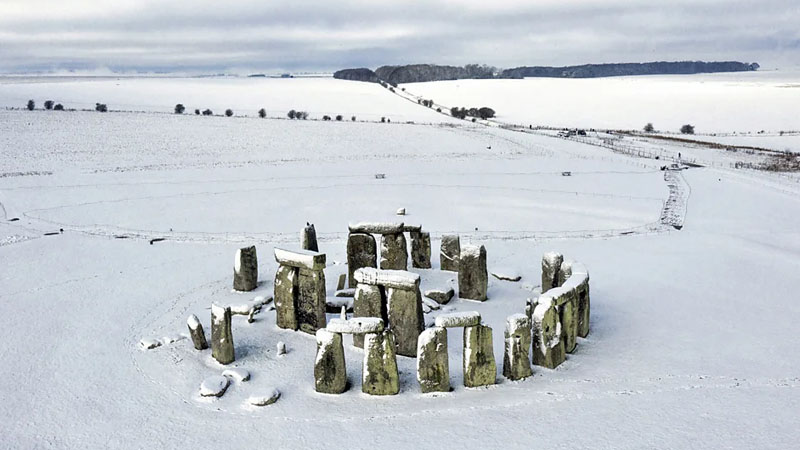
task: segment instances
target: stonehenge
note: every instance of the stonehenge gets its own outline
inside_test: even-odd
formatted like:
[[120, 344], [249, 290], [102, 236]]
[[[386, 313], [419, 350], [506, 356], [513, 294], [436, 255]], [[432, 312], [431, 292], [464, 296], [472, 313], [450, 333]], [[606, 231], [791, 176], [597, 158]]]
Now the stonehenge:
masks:
[[427, 329], [420, 334], [417, 347], [417, 379], [423, 393], [436, 392], [449, 392], [450, 388], [447, 337], [447, 329], [440, 327], [434, 327]]
[[[409, 233], [411, 240], [411, 259], [413, 268], [430, 268], [430, 234], [422, 231], [422, 227], [418, 225], [412, 225], [401, 223], [362, 222], [350, 225], [347, 246], [347, 257], [349, 273], [349, 287], [354, 288], [357, 283], [353, 277], [354, 272], [362, 267], [378, 268], [386, 270], [407, 270], [408, 264], [408, 244], [405, 233]], [[380, 235], [380, 255], [378, 252], [375, 235]]]
[[317, 241], [315, 228], [313, 224], [308, 223], [301, 232], [301, 249], [306, 250], [317, 252], [319, 251]]
[[440, 266], [441, 270], [458, 272], [459, 266], [459, 261], [461, 249], [460, 248], [460, 240], [458, 235], [443, 235], [440, 250]]
[[350, 288], [355, 288], [357, 284], [354, 277], [354, 272], [358, 269], [364, 267], [377, 268], [377, 250], [375, 238], [371, 234], [351, 232], [348, 237], [347, 244], [348, 284]]
[[337, 333], [324, 329], [320, 329], [316, 331], [317, 350], [314, 368], [315, 389], [317, 392], [331, 394], [339, 394], [345, 391], [347, 383], [345, 358], [341, 332]]
[[399, 391], [399, 376], [396, 359], [394, 338], [392, 330], [386, 330], [380, 333], [369, 333], [365, 335], [364, 342], [365, 353], [362, 372], [362, 392], [372, 395], [396, 395]]
[[445, 379], [449, 387], [449, 374], [443, 371], [448, 370], [447, 359], [447, 339], [446, 328], [463, 328], [463, 366], [464, 386], [469, 387], [476, 387], [494, 384], [496, 380], [496, 365], [493, 351], [492, 328], [481, 324], [481, 317], [479, 313], [474, 311], [441, 314], [435, 320], [435, 327], [424, 331], [420, 336], [418, 343], [418, 353], [425, 356], [426, 360], [424, 364], [418, 360], [418, 372], [417, 376], [423, 392], [431, 392], [444, 386]]
[[222, 307], [212, 303], [211, 310], [212, 348], [212, 357], [218, 362], [225, 365], [235, 361], [235, 352], [231, 329], [231, 307]]
[[466, 245], [461, 248], [459, 259], [458, 276], [459, 298], [483, 301], [487, 300], [488, 280], [486, 251], [483, 245], [478, 246], [474, 245]]
[[233, 289], [239, 291], [252, 291], [257, 287], [258, 275], [258, 266], [256, 249], [255, 245], [237, 250], [234, 263], [234, 272]]
[[464, 348], [463, 361], [463, 367], [464, 385], [467, 387], [477, 387], [495, 384], [496, 380], [496, 365], [493, 350], [492, 328], [479, 324], [478, 325], [468, 326], [464, 328], [463, 346]]
[[383, 234], [381, 238], [380, 269], [389, 270], [406, 270], [408, 257], [407, 248], [407, 242], [403, 233]]
[[317, 330], [326, 326], [326, 291], [324, 271], [326, 264], [326, 254], [305, 250], [297, 250], [293, 251], [275, 248], [274, 253], [276, 260], [279, 264], [274, 283], [274, 295], [276, 310], [276, 322], [279, 327], [294, 330], [299, 330], [311, 334], [315, 334]]
[[503, 376], [511, 380], [519, 380], [531, 376], [532, 372], [530, 361], [530, 352], [532, 336], [531, 321], [525, 314], [515, 314], [507, 318], [505, 333], [505, 345], [503, 367]]

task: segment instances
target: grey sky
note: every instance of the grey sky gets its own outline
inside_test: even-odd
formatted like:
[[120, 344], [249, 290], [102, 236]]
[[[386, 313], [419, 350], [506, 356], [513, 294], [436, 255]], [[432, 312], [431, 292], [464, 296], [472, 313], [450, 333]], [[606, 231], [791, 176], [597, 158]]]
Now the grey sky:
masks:
[[0, 72], [87, 70], [200, 72], [325, 71], [339, 68], [422, 62], [449, 64], [484, 63], [503, 67], [689, 59], [757, 61], [767, 68], [797, 66], [800, 61], [800, 4], [799, 0], [680, 0], [676, 1], [586, 0], [481, 0], [439, 0], [390, 2], [349, 0], [276, 2], [261, 0], [215, 1], [207, 0], [0, 0]]

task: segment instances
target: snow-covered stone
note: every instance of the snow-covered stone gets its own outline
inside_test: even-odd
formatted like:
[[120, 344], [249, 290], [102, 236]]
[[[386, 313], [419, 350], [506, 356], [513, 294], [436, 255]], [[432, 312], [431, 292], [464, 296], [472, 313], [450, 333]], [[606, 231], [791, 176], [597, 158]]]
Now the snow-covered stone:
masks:
[[348, 288], [344, 289], [338, 290], [334, 293], [335, 297], [346, 298], [351, 298], [355, 296], [355, 288]]
[[316, 233], [315, 228], [313, 224], [308, 223], [301, 231], [301, 249], [317, 252], [319, 251], [317, 241]]
[[460, 240], [458, 235], [443, 235], [440, 250], [440, 266], [441, 270], [458, 272], [460, 252]]
[[257, 287], [258, 275], [258, 267], [256, 246], [242, 248], [237, 250], [234, 263], [234, 274], [233, 289], [239, 291], [252, 291]]
[[250, 304], [240, 304], [236, 305], [230, 305], [232, 315], [239, 315], [250, 316], [254, 309], [254, 305]]
[[331, 332], [325, 329], [316, 330], [317, 350], [314, 368], [315, 388], [317, 392], [332, 394], [339, 394], [345, 391], [347, 382], [345, 358], [341, 334]]
[[200, 395], [206, 397], [221, 397], [227, 389], [231, 381], [227, 377], [215, 375], [216, 376], [211, 376], [202, 381], [200, 388]]
[[504, 281], [517, 282], [521, 280], [522, 276], [516, 271], [512, 269], [504, 268], [499, 268], [492, 271], [491, 273], [496, 279]]
[[295, 268], [281, 265], [276, 272], [274, 283], [274, 300], [276, 311], [276, 322], [278, 327], [293, 330], [298, 330], [297, 311], [297, 298], [299, 271]]
[[286, 354], [287, 353], [287, 349], [286, 345], [283, 341], [279, 341], [276, 345], [276, 351], [278, 356], [281, 356]]
[[221, 364], [229, 364], [235, 360], [234, 344], [231, 329], [231, 312], [230, 307], [222, 307], [212, 303], [211, 309], [212, 347], [212, 356]]
[[365, 334], [364, 345], [365, 353], [362, 372], [362, 392], [372, 395], [396, 395], [399, 391], [399, 375], [397, 367], [394, 337], [391, 330], [386, 330], [382, 333]]
[[328, 323], [326, 327], [328, 331], [336, 333], [351, 334], [380, 333], [384, 328], [383, 319], [372, 317], [355, 317], [349, 320], [337, 319], [331, 319]]
[[548, 252], [543, 255], [541, 264], [542, 272], [542, 292], [544, 293], [553, 288], [559, 286], [559, 277], [560, 279], [559, 271], [564, 259], [562, 254], [557, 252]]
[[186, 337], [179, 334], [170, 334], [172, 335], [163, 336], [161, 340], [164, 345], [168, 345], [182, 340]]
[[471, 326], [464, 328], [463, 347], [463, 367], [464, 385], [467, 387], [476, 387], [495, 384], [496, 380], [496, 365], [493, 350], [493, 344], [492, 331], [491, 327], [480, 325]]
[[359, 284], [380, 285], [389, 288], [410, 289], [414, 289], [418, 287], [420, 282], [420, 275], [403, 270], [388, 270], [369, 268], [361, 268], [354, 272], [354, 278]]
[[449, 328], [468, 327], [480, 324], [481, 320], [481, 316], [479, 312], [475, 311], [466, 311], [464, 312], [457, 312], [442, 314], [436, 317], [435, 322], [437, 327]]
[[237, 382], [244, 382], [249, 381], [251, 376], [249, 371], [245, 369], [241, 368], [230, 368], [232, 369], [227, 369], [222, 372], [222, 376], [226, 377], [233, 380]]
[[466, 245], [461, 248], [459, 260], [458, 276], [459, 298], [483, 301], [487, 299], [488, 282], [487, 263], [486, 249], [483, 245], [478, 246], [474, 245]]
[[194, 348], [198, 350], [203, 350], [208, 348], [208, 344], [205, 336], [203, 327], [196, 315], [192, 314], [187, 318], [187, 324], [192, 342], [193, 342]]
[[297, 296], [297, 318], [299, 330], [313, 335], [318, 329], [325, 328], [326, 324], [326, 289], [324, 273], [322, 270], [311, 270], [304, 268], [299, 268]]
[[274, 250], [274, 255], [277, 262], [283, 266], [295, 267], [301, 269], [307, 269], [315, 271], [322, 271], [326, 266], [326, 254], [308, 250], [288, 250], [275, 247]]
[[156, 348], [161, 346], [162, 342], [158, 339], [150, 338], [144, 338], [140, 340], [139, 344], [142, 349], [148, 350]]
[[541, 297], [539, 303], [534, 310], [533, 315], [533, 352], [532, 356], [533, 364], [553, 369], [565, 361], [565, 355], [564, 344], [561, 338], [562, 332], [558, 312], [556, 307], [549, 298]]
[[415, 357], [418, 336], [424, 328], [424, 314], [422, 308], [421, 294], [417, 285], [414, 289], [404, 289], [389, 287], [385, 288], [388, 305], [388, 321], [393, 332], [397, 347], [397, 353], [404, 356]]
[[417, 348], [417, 379], [423, 393], [434, 392], [446, 392], [450, 391], [449, 370], [447, 336], [447, 330], [439, 327], [435, 327], [424, 330], [419, 336]]
[[430, 310], [438, 310], [442, 307], [439, 303], [432, 300], [426, 297], [422, 297], [423, 307], [427, 307], [429, 311]]
[[260, 395], [253, 395], [248, 398], [247, 402], [249, 405], [261, 407], [262, 406], [266, 406], [274, 403], [281, 397], [281, 393], [278, 389], [274, 388], [270, 388], [266, 390], [266, 394]]
[[405, 236], [402, 232], [397, 233], [381, 235], [381, 247], [379, 268], [387, 270], [406, 270], [408, 261], [408, 251]]
[[406, 209], [404, 208], [400, 208], [396, 211], [396, 215], [398, 215], [402, 216], [406, 214]]
[[412, 267], [416, 268], [431, 269], [431, 245], [430, 234], [427, 232], [415, 231], [410, 233], [411, 239], [411, 251]]
[[[386, 300], [382, 297], [381, 289], [376, 285], [372, 285], [359, 283], [353, 301], [353, 317], [371, 317], [383, 319], [384, 323], [388, 323], [388, 312]], [[353, 335], [353, 345], [357, 347], [363, 347], [363, 335]]]
[[377, 268], [377, 245], [375, 239], [371, 234], [363, 233], [350, 233], [348, 237], [347, 248], [348, 275], [350, 288], [355, 288], [358, 282], [354, 277], [354, 272], [361, 268]]
[[376, 222], [361, 222], [349, 225], [349, 233], [356, 233], [379, 234], [391, 234], [402, 233], [404, 224], [402, 222], [398, 223]]
[[424, 296], [431, 299], [442, 305], [447, 304], [454, 297], [455, 293], [454, 288], [450, 288], [446, 290], [438, 289], [425, 290]]
[[503, 369], [503, 375], [510, 380], [519, 380], [531, 376], [532, 372], [530, 361], [531, 338], [532, 332], [530, 319], [524, 314], [515, 314], [507, 318], [505, 333], [505, 343]]

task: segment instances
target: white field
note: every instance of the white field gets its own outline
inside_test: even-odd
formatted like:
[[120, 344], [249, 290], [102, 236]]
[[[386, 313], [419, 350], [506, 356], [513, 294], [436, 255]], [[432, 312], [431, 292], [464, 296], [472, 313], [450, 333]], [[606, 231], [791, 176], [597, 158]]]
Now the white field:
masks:
[[[737, 448], [784, 449], [796, 446], [797, 407], [800, 402], [800, 356], [796, 350], [797, 275], [800, 271], [800, 192], [777, 176], [714, 167], [675, 173], [672, 198], [658, 161], [633, 157], [578, 142], [469, 124], [337, 123], [170, 115], [173, 97], [144, 109], [155, 90], [190, 89], [174, 78], [163, 88], [153, 79], [120, 93], [120, 101], [151, 113], [0, 111], [0, 316], [5, 317], [0, 350], [0, 447], [5, 448], [420, 448]], [[196, 313], [210, 336], [210, 303], [238, 305], [272, 292], [273, 246], [297, 247], [301, 226], [313, 221], [329, 264], [325, 271], [329, 297], [344, 266], [347, 222], [392, 219], [398, 207], [407, 208], [406, 222], [420, 223], [433, 234], [433, 270], [419, 270], [423, 289], [457, 286], [455, 274], [438, 270], [440, 235], [454, 232], [487, 248], [489, 267], [523, 275], [519, 284], [491, 278], [487, 303], [455, 299], [447, 307], [424, 316], [429, 324], [439, 313], [478, 310], [493, 332], [498, 384], [490, 388], [464, 389], [461, 367], [461, 330], [448, 331], [452, 393], [422, 396], [414, 377], [415, 359], [399, 357], [401, 393], [378, 399], [361, 393], [361, 352], [345, 338], [350, 390], [339, 396], [316, 394], [313, 388], [314, 337], [276, 328], [274, 312], [265, 308], [251, 325], [240, 315], [232, 320], [238, 367], [250, 370], [252, 380], [232, 384], [221, 399], [200, 399], [200, 382], [226, 369], [184, 338], [151, 350], [141, 350], [140, 339], [173, 339], [187, 334], [186, 317]], [[552, 249], [585, 263], [591, 274], [591, 333], [556, 371], [534, 366], [534, 376], [518, 383], [502, 378], [504, 318], [520, 311], [540, 278], [540, 255]], [[352, 104], [364, 118], [405, 117], [418, 122], [450, 120], [371, 85], [322, 79], [307, 98], [292, 80], [273, 80], [256, 94], [262, 98], [302, 98], [314, 117], [328, 105]], [[231, 292], [233, 257], [237, 247], [257, 244], [261, 285], [250, 294]], [[23, 92], [4, 84], [0, 105], [21, 106], [18, 97], [47, 98], [27, 82]], [[205, 80], [193, 95], [210, 103], [230, 80]], [[248, 397], [269, 395], [275, 387], [282, 392], [276, 404], [260, 408], [244, 405]], [[666, 203], [668, 215], [684, 224], [680, 232], [660, 221]], [[87, 97], [107, 97], [86, 80], [80, 87]], [[76, 84], [40, 83], [55, 92], [77, 89]], [[233, 109], [255, 107], [244, 93]], [[276, 356], [277, 342], [286, 342], [288, 354]], [[617, 106], [619, 122], [629, 113]]]

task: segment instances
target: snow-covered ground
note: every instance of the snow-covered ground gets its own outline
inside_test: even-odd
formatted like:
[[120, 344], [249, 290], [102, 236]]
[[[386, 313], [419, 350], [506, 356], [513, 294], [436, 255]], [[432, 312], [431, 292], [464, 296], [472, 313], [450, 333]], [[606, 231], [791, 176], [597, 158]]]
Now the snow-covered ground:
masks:
[[[797, 439], [797, 408], [800, 403], [800, 358], [794, 346], [800, 307], [795, 300], [800, 261], [800, 197], [765, 174], [750, 176], [719, 166], [663, 174], [660, 160], [638, 158], [586, 143], [457, 122], [438, 125], [322, 122], [126, 113], [0, 111], [0, 313], [5, 319], [1, 352], [0, 448], [294, 448], [457, 447], [530, 448], [793, 448]], [[522, 275], [518, 283], [490, 278], [487, 303], [457, 299], [425, 316], [430, 324], [438, 314], [476, 310], [493, 330], [498, 386], [465, 390], [461, 380], [461, 330], [448, 330], [452, 393], [423, 396], [414, 378], [415, 360], [399, 356], [400, 395], [378, 399], [360, 393], [361, 351], [345, 342], [350, 389], [338, 397], [313, 392], [314, 337], [278, 329], [268, 303], [250, 324], [245, 316], [233, 316], [236, 367], [248, 370], [250, 381], [232, 379], [222, 398], [200, 396], [201, 384], [211, 388], [225, 369], [186, 340], [188, 315], [196, 314], [210, 335], [210, 303], [241, 305], [272, 293], [273, 246], [299, 246], [299, 232], [306, 221], [314, 222], [327, 260], [328, 296], [333, 296], [339, 274], [344, 273], [347, 222], [392, 219], [400, 206], [407, 209], [406, 222], [420, 223], [433, 235], [433, 270], [419, 270], [423, 290], [456, 286], [455, 274], [437, 270], [440, 235], [453, 232], [487, 247], [489, 270]], [[532, 378], [512, 383], [501, 376], [505, 317], [524, 310], [525, 300], [539, 283], [541, 255], [552, 249], [585, 263], [591, 275], [592, 332], [556, 371], [535, 366]], [[368, 84], [331, 81], [343, 87], [342, 99], [369, 86], [362, 115], [409, 117], [435, 123], [439, 115]], [[247, 294], [231, 292], [233, 255], [244, 244], [258, 245], [261, 286]], [[257, 407], [249, 399], [274, 396], [276, 388], [281, 396], [273, 405]], [[141, 348], [143, 338], [163, 343], [150, 351]], [[277, 355], [277, 343], [285, 342], [287, 354]], [[153, 110], [169, 111], [176, 99]]]

